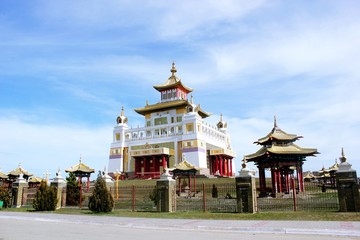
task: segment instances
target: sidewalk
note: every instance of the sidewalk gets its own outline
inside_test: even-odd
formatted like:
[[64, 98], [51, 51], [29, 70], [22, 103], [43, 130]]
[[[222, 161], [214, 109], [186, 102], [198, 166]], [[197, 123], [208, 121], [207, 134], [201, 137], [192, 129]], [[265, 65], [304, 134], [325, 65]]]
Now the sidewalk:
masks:
[[289, 221], [263, 220], [259, 221], [255, 220], [208, 220], [186, 219], [165, 219], [143, 218], [112, 217], [102, 216], [67, 215], [63, 214], [36, 213], [17, 212], [0, 212], [0, 220], [7, 220], [5, 219], [32, 221], [64, 223], [106, 225], [115, 225], [118, 227], [122, 227], [138, 229], [169, 230], [205, 231], [209, 232], [213, 231], [220, 232], [272, 233], [279, 234], [296, 234], [317, 235], [340, 236], [349, 236], [360, 237], [360, 222], [317, 221]]

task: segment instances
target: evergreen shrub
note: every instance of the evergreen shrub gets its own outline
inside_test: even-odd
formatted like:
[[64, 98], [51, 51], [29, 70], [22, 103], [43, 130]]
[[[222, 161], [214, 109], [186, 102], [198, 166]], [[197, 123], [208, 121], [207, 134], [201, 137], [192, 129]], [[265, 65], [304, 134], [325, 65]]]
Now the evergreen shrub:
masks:
[[7, 188], [1, 186], [0, 189], [0, 201], [3, 201], [3, 208], [7, 208], [11, 206], [11, 191]]
[[42, 181], [39, 188], [36, 193], [35, 196], [33, 203], [33, 208], [37, 211], [52, 211], [56, 210], [57, 201], [58, 201], [57, 197], [56, 188], [52, 186], [50, 188], [45, 181]]
[[111, 212], [114, 206], [114, 200], [110, 192], [107, 188], [106, 185], [105, 181], [100, 174], [97, 178], [92, 195], [89, 198], [89, 202], [88, 206], [91, 211], [96, 212]]
[[67, 184], [66, 193], [66, 205], [71, 206], [75, 206], [79, 205], [80, 196], [80, 192], [78, 184], [79, 184], [74, 173], [70, 172], [68, 177], [66, 177]]

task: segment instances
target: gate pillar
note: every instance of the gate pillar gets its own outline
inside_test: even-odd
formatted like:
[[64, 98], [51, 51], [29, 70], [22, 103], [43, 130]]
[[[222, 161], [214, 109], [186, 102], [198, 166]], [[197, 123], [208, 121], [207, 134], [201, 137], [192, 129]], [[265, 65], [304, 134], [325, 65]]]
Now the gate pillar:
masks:
[[13, 197], [12, 202], [12, 206], [18, 208], [20, 208], [22, 204], [22, 200], [24, 189], [24, 188], [28, 186], [28, 185], [27, 181], [23, 178], [23, 174], [20, 174], [19, 178], [13, 183], [12, 188], [12, 195]]
[[56, 209], [60, 209], [61, 207], [65, 207], [66, 203], [66, 191], [62, 191], [65, 189], [66, 190], [67, 183], [61, 175], [61, 173], [59, 169], [58, 172], [57, 171], [56, 176], [50, 184], [50, 185], [55, 187], [56, 188], [56, 192], [57, 200]]
[[161, 175], [159, 180], [157, 180], [156, 185], [157, 193], [158, 195], [157, 210], [161, 212], [174, 212], [175, 210], [175, 206], [176, 204], [174, 199], [175, 197], [175, 190], [176, 182], [169, 173], [168, 169], [164, 169], [164, 173]]
[[338, 192], [338, 196], [340, 208], [340, 212], [360, 212], [360, 205], [359, 188], [356, 171], [351, 168], [351, 163], [350, 165], [347, 161], [342, 149], [342, 156], [339, 158], [341, 162], [339, 165], [339, 170], [335, 173]]
[[235, 177], [236, 183], [237, 207], [237, 212], [242, 213], [255, 213], [256, 211], [256, 195], [255, 178], [249, 169], [246, 168], [246, 164], [245, 161], [242, 165], [242, 167], [243, 167], [239, 173], [239, 176]]

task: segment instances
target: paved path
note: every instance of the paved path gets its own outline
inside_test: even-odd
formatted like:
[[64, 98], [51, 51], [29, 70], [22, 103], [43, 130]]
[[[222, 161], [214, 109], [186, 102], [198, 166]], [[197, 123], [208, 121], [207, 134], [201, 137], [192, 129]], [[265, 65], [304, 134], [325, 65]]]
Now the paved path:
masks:
[[7, 239], [25, 239], [29, 238], [38, 240], [45, 239], [66, 239], [70, 238], [85, 239], [99, 239], [100, 237], [113, 238], [115, 236], [128, 239], [166, 239], [185, 239], [191, 236], [194, 239], [220, 239], [226, 237], [226, 239], [247, 239], [287, 239], [291, 236], [292, 239], [313, 239], [315, 234], [317, 239], [360, 239], [360, 222], [315, 221], [285, 221], [249, 220], [245, 221], [241, 220], [203, 220], [181, 219], [158, 219], [138, 218], [95, 216], [36, 213], [4, 212], [0, 211], [0, 240]]

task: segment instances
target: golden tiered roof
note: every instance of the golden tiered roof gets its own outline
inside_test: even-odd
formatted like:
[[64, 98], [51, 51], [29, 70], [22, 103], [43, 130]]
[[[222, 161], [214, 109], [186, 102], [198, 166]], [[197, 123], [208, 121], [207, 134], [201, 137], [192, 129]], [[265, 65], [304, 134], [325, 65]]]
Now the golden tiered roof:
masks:
[[275, 140], [286, 141], [295, 141], [302, 137], [303, 136], [298, 136], [295, 134], [289, 134], [280, 129], [277, 125], [276, 118], [275, 116], [274, 119], [274, 126], [270, 133], [264, 137], [257, 140], [259, 141], [253, 142], [262, 145], [267, 143], [267, 142]]
[[305, 172], [303, 178], [306, 179], [315, 179], [316, 177], [312, 172], [308, 171], [309, 172]]
[[181, 79], [178, 78], [175, 74], [177, 71], [175, 67], [175, 63], [173, 61], [171, 70], [170, 70], [172, 74], [164, 84], [152, 86], [157, 90], [159, 91], [176, 88], [181, 88], [187, 92], [188, 93], [193, 91], [193, 89], [186, 86], [182, 84]]
[[286, 158], [289, 156], [300, 156], [304, 157], [309, 156], [314, 156], [319, 153], [316, 148], [303, 148], [293, 143], [296, 140], [301, 137], [294, 134], [288, 134], [283, 131], [278, 127], [276, 122], [276, 118], [274, 118], [274, 127], [270, 133], [266, 137], [259, 139], [256, 143], [263, 146], [256, 152], [252, 154], [246, 155], [245, 158], [248, 161], [253, 161], [255, 162], [262, 159], [266, 159], [273, 155], [282, 156]]
[[[142, 108], [138, 108], [134, 109], [136, 112], [142, 115], [146, 115], [146, 114], [159, 111], [163, 111], [173, 109], [177, 109], [185, 108], [191, 104], [186, 100], [173, 100], [175, 101], [162, 102], [150, 105], [146, 105], [146, 106]], [[209, 117], [212, 114], [203, 110], [199, 107], [196, 109], [198, 110], [198, 114], [203, 118]]]
[[28, 182], [31, 183], [40, 183], [40, 182], [44, 181], [42, 178], [38, 177], [31, 177]]
[[176, 165], [174, 170], [180, 170], [184, 171], [193, 170], [197, 170], [201, 169], [197, 167], [188, 162], [189, 161], [184, 160], [181, 162], [177, 165]]
[[0, 178], [3, 179], [7, 179], [8, 177], [9, 176], [1, 172], [0, 173]]
[[283, 145], [281, 146], [277, 145], [273, 145], [269, 147], [265, 147], [265, 146], [258, 150], [256, 153], [247, 155], [245, 156], [247, 161], [251, 161], [252, 159], [262, 157], [268, 155], [268, 153], [276, 154], [291, 155], [292, 155], [313, 156], [318, 153], [316, 148], [302, 148], [294, 144], [290, 144], [292, 145]]
[[21, 167], [20, 163], [18, 167], [18, 168], [15, 169], [8, 173], [8, 177], [9, 176], [19, 177], [21, 173], [22, 174], [24, 175], [22, 176], [27, 176], [29, 177], [34, 175], [30, 173]]
[[94, 173], [95, 171], [95, 170], [89, 167], [83, 163], [82, 162], [81, 158], [80, 157], [79, 163], [75, 165], [70, 168], [65, 170], [65, 172], [73, 172], [73, 173], [77, 172], [88, 173]]

